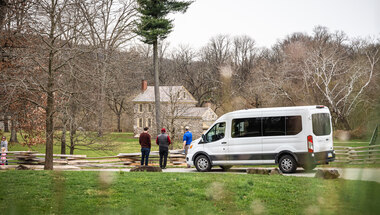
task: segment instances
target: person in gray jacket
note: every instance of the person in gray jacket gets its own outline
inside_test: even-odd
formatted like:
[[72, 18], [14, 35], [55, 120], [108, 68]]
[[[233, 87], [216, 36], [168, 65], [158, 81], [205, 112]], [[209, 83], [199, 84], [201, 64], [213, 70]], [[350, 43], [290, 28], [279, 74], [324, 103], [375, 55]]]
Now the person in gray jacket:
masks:
[[161, 168], [164, 169], [166, 168], [168, 154], [169, 146], [172, 143], [168, 134], [166, 134], [166, 129], [164, 128], [161, 129], [161, 134], [157, 136], [156, 140], [156, 144], [159, 145], [160, 165]]

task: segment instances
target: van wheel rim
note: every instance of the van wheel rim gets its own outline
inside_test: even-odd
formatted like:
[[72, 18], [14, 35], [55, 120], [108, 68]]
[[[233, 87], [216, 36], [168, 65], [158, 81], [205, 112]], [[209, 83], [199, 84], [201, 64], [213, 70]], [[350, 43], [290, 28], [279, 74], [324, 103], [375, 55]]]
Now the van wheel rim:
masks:
[[281, 163], [282, 168], [287, 171], [291, 169], [292, 169], [292, 161], [290, 159], [286, 158], [282, 160]]
[[205, 170], [207, 169], [209, 164], [208, 160], [204, 158], [200, 158], [198, 161], [198, 166], [201, 170]]

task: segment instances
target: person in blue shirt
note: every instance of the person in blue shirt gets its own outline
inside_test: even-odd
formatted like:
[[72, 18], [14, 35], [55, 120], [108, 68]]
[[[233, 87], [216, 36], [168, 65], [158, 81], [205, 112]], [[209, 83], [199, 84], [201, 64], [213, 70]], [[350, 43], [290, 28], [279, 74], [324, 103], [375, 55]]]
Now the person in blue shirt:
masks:
[[192, 134], [189, 130], [189, 126], [186, 126], [185, 128], [185, 132], [183, 138], [183, 147], [185, 155], [186, 156], [188, 152], [188, 150], [192, 141]]

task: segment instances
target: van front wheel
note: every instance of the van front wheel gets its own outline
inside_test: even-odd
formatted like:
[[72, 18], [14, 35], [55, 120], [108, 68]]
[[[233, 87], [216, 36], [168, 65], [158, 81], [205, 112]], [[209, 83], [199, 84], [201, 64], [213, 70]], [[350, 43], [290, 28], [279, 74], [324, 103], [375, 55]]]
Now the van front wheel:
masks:
[[294, 173], [296, 171], [297, 165], [296, 161], [292, 156], [288, 155], [285, 155], [281, 157], [279, 161], [279, 166], [280, 170], [284, 173]]
[[196, 169], [200, 172], [206, 172], [210, 171], [212, 166], [211, 167], [211, 163], [209, 159], [204, 155], [201, 155], [197, 157], [195, 161], [195, 165]]

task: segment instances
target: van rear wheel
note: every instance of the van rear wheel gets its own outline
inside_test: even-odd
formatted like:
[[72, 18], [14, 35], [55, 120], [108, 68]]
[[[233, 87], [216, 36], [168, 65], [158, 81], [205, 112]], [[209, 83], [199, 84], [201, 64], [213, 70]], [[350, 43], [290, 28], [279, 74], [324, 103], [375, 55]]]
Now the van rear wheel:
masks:
[[211, 163], [209, 159], [204, 155], [201, 155], [197, 157], [195, 161], [195, 165], [196, 169], [200, 172], [206, 172], [210, 171], [212, 166], [211, 167]]
[[295, 159], [291, 156], [289, 155], [285, 155], [281, 157], [279, 161], [279, 166], [280, 170], [284, 173], [293, 173], [295, 172], [297, 168], [297, 164]]

